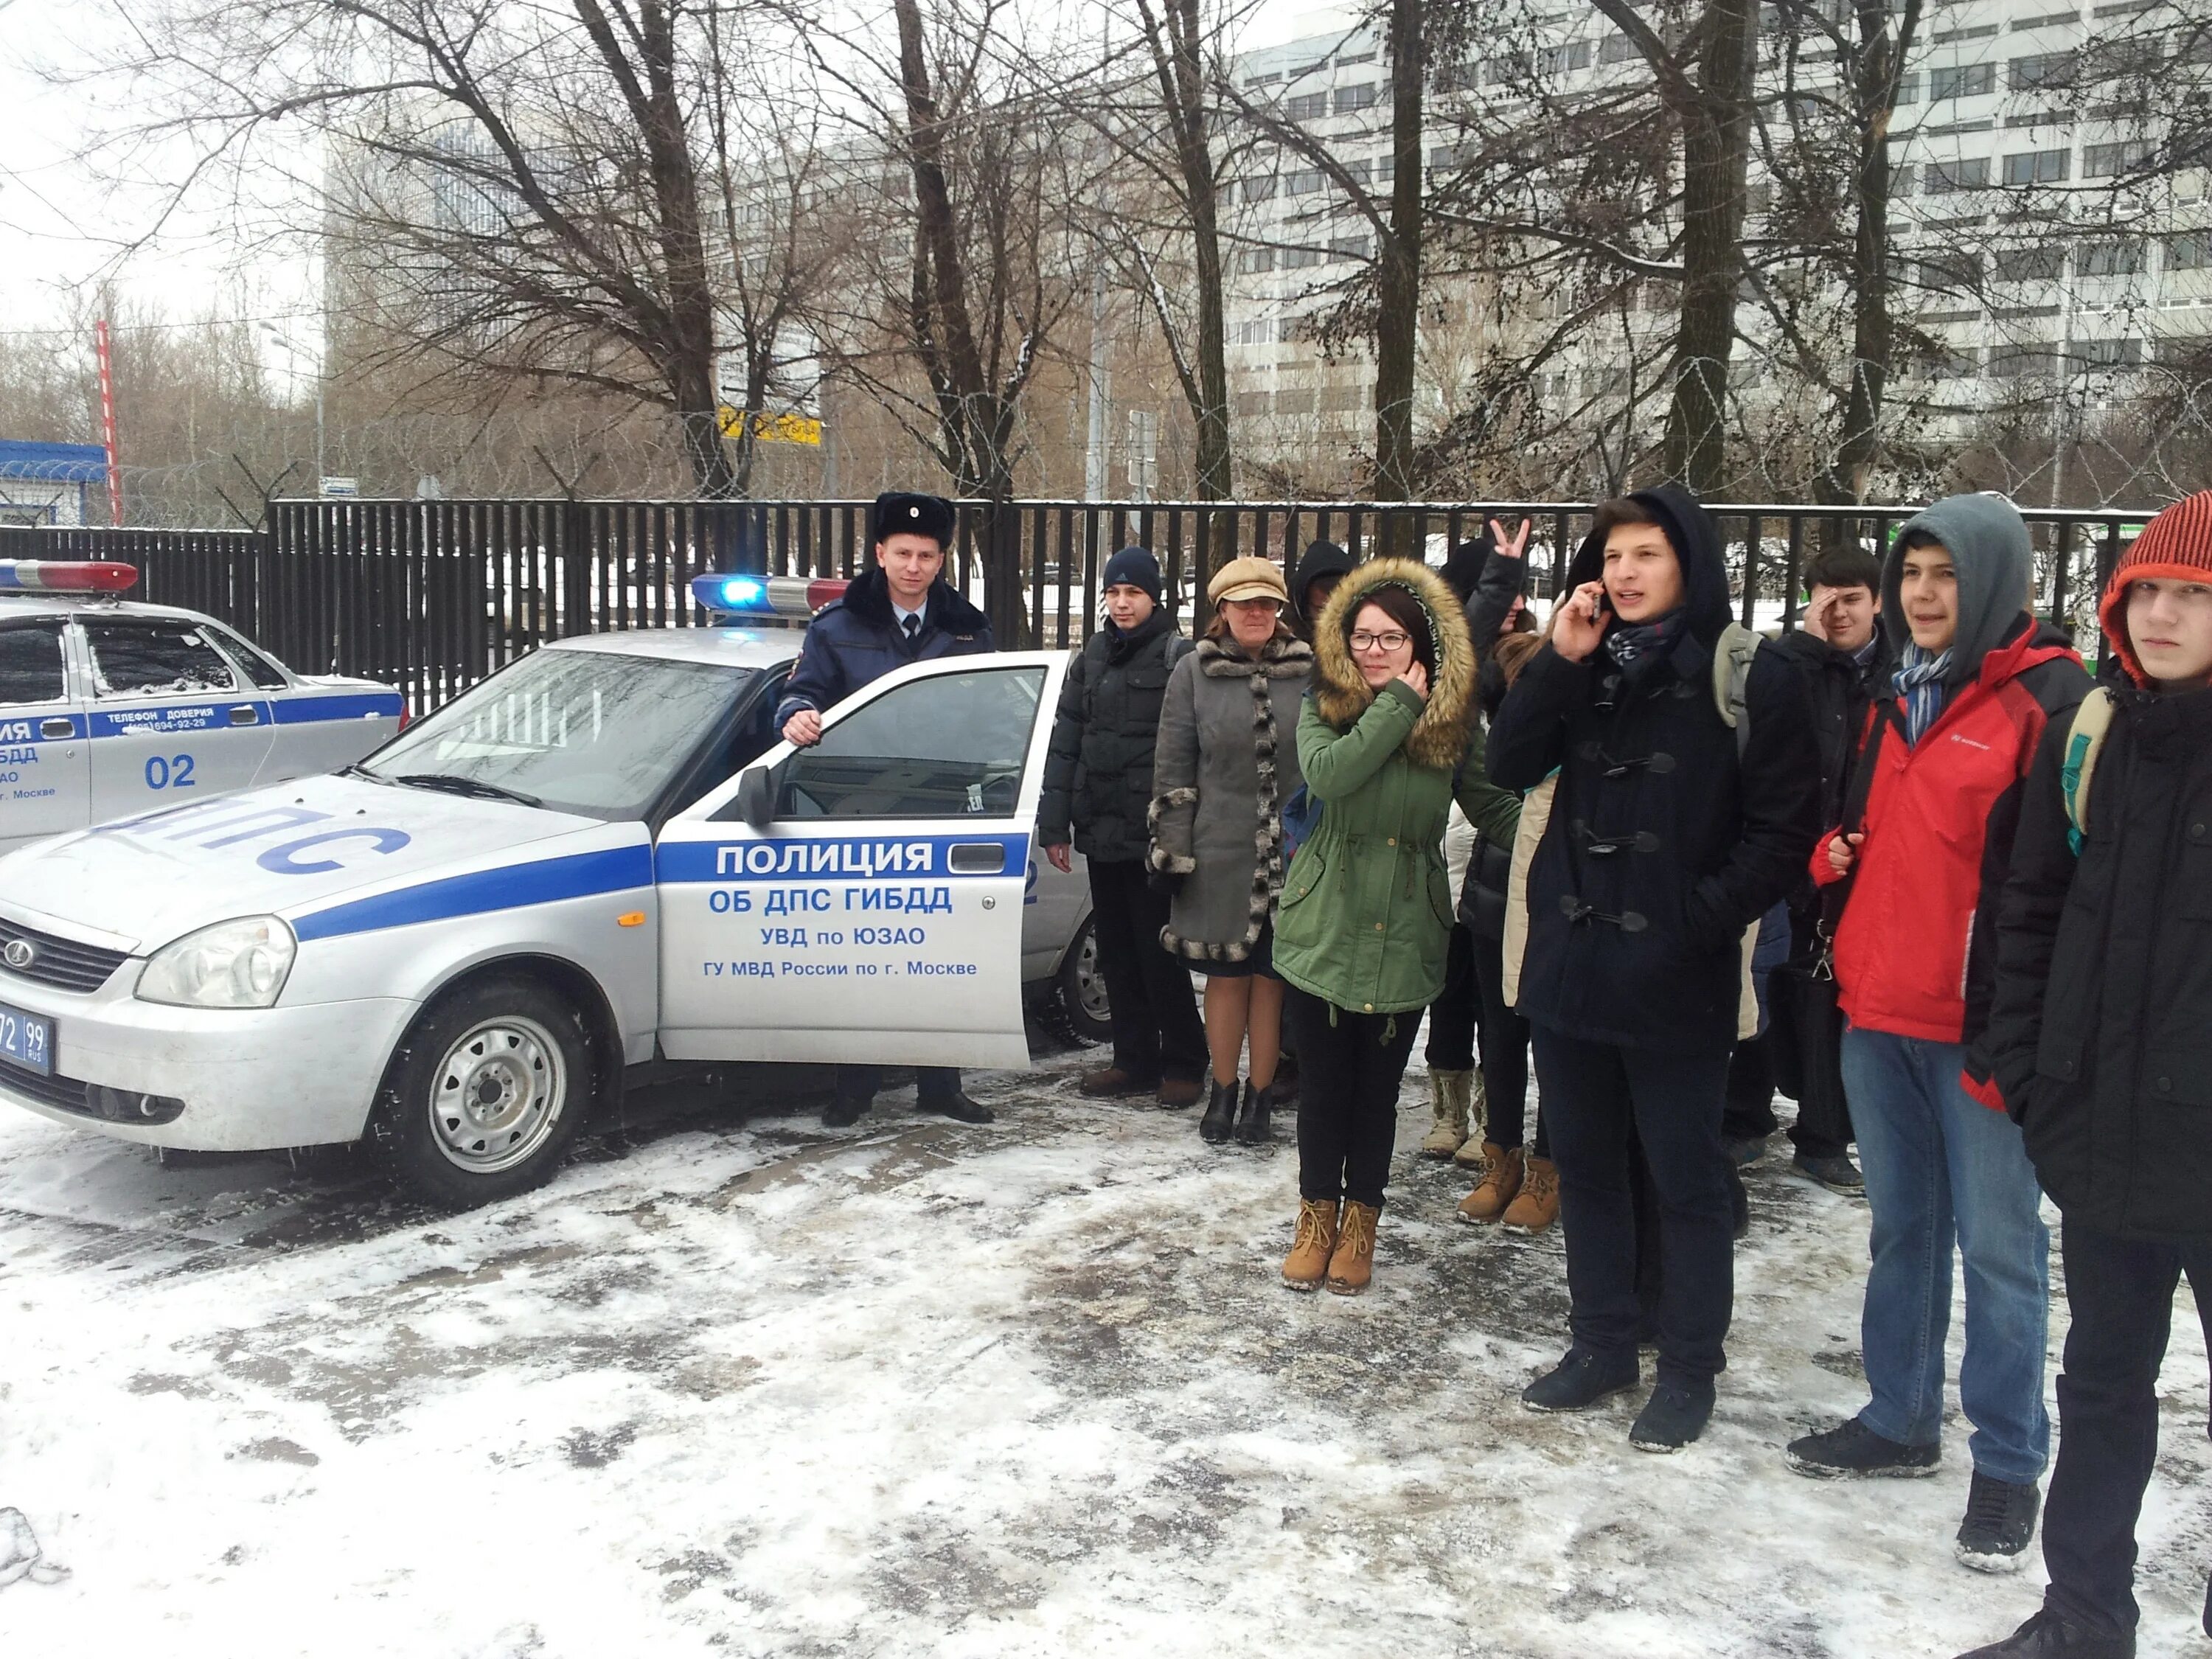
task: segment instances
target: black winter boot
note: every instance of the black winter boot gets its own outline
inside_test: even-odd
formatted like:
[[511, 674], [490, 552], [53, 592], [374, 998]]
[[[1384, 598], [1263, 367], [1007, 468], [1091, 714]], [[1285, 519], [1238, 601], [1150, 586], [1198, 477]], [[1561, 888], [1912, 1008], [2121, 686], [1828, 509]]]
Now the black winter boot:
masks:
[[1634, 1389], [1639, 1382], [1637, 1356], [1607, 1358], [1581, 1349], [1571, 1349], [1557, 1367], [1524, 1389], [1521, 1396], [1524, 1407], [1534, 1412], [1558, 1413], [1581, 1411], [1613, 1395]]
[[1247, 1146], [1265, 1144], [1272, 1139], [1272, 1111], [1279, 1101], [1279, 1081], [1261, 1089], [1255, 1089], [1249, 1082], [1245, 1085], [1243, 1104], [1236, 1124], [1235, 1137], [1239, 1143]]
[[1967, 1506], [1957, 1536], [1954, 1553], [1961, 1564], [1981, 1572], [2001, 1573], [2017, 1571], [2025, 1565], [2026, 1553], [2033, 1536], [2041, 1500], [2038, 1483], [2009, 1483], [1976, 1471], [1972, 1474]]
[[1700, 1388], [1661, 1380], [1633, 1424], [1630, 1435], [1631, 1443], [1640, 1450], [1665, 1454], [1679, 1450], [1699, 1437], [1711, 1419], [1715, 1402], [1715, 1389], [1710, 1382]]
[[1958, 1659], [2135, 1659], [2136, 1643], [2132, 1633], [2118, 1636], [2100, 1635], [2067, 1620], [2047, 1607], [2038, 1612], [2004, 1640], [1972, 1650]]
[[1234, 1081], [1225, 1084], [1212, 1080], [1206, 1109], [1199, 1125], [1201, 1137], [1210, 1144], [1222, 1144], [1229, 1140], [1234, 1132], [1240, 1092], [1239, 1084]]

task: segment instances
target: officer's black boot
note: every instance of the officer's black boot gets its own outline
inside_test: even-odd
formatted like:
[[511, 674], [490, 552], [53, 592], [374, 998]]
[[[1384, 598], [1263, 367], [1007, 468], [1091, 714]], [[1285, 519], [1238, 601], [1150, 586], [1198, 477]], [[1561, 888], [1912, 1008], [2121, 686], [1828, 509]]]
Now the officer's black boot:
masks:
[[1219, 1144], [1228, 1141], [1234, 1132], [1239, 1097], [1239, 1084], [1234, 1080], [1226, 1084], [1211, 1080], [1207, 1106], [1200, 1123], [1200, 1133], [1208, 1143]]
[[1245, 1085], [1243, 1105], [1235, 1127], [1235, 1137], [1239, 1143], [1247, 1146], [1264, 1144], [1272, 1139], [1271, 1121], [1272, 1109], [1277, 1097], [1278, 1084], [1273, 1083], [1265, 1089], [1255, 1088], [1249, 1082]]
[[872, 1097], [850, 1094], [840, 1091], [823, 1110], [821, 1121], [825, 1128], [840, 1129], [854, 1126], [869, 1109], [872, 1103]]

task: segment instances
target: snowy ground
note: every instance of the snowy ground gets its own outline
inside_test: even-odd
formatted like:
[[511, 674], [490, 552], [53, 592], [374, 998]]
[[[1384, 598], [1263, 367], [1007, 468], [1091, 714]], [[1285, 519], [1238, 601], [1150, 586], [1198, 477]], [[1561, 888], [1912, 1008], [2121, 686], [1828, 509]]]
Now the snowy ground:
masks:
[[[161, 1170], [146, 1155], [11, 1113], [0, 1117], [0, 1505], [19, 1506], [67, 1580], [0, 1588], [0, 1649], [11, 1656], [670, 1659], [690, 1654], [1747, 1656], [1946, 1656], [2004, 1632], [2033, 1607], [2041, 1574], [1991, 1581], [1955, 1566], [1948, 1546], [1967, 1482], [1961, 1425], [1939, 1480], [1838, 1488], [1790, 1475], [1779, 1449], [1801, 1426], [1854, 1409], [1863, 1209], [1783, 1175], [1780, 1152], [1752, 1173], [1754, 1233], [1741, 1249], [1732, 1364], [1708, 1438], [1673, 1460], [1627, 1448], [1632, 1400], [1579, 1420], [1531, 1417], [1514, 1395], [1563, 1345], [1560, 1246], [1454, 1224], [1458, 1180], [1409, 1156], [1421, 1129], [1411, 1082], [1375, 1291], [1361, 1300], [1291, 1296], [1275, 1282], [1292, 1207], [1292, 1152], [1206, 1149], [1188, 1114], [1087, 1104], [1072, 1086], [1085, 1055], [1060, 1053], [1038, 1073], [976, 1079], [1001, 1121], [981, 1131], [908, 1115], [904, 1092], [853, 1133], [825, 1135], [807, 1110], [754, 1116], [672, 1105], [625, 1151], [591, 1153], [532, 1198], [457, 1218], [408, 1210], [342, 1158], [303, 1176], [266, 1159]], [[2212, 1653], [2192, 1631], [2212, 1548], [2205, 1354], [2192, 1318], [2179, 1320], [2166, 1372], [2162, 1463], [2145, 1527], [2143, 1654]]]

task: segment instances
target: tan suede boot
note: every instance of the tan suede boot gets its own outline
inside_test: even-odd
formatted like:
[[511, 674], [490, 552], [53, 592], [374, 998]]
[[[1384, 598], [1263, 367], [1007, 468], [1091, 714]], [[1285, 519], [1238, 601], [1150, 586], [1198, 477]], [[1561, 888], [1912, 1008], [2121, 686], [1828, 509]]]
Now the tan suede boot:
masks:
[[1474, 1073], [1468, 1071], [1451, 1071], [1431, 1068], [1430, 1073], [1432, 1094], [1433, 1124], [1419, 1149], [1423, 1157], [1443, 1160], [1453, 1157], [1468, 1138], [1468, 1113]]
[[1327, 1286], [1332, 1292], [1342, 1295], [1357, 1295], [1368, 1288], [1371, 1279], [1378, 1208], [1348, 1200], [1344, 1206], [1340, 1232], [1328, 1264]]
[[1457, 1206], [1458, 1218], [1474, 1224], [1497, 1221], [1521, 1191], [1523, 1176], [1523, 1154], [1522, 1149], [1505, 1150], [1486, 1141], [1483, 1149], [1488, 1163], [1477, 1185]]
[[1527, 1160], [1524, 1185], [1500, 1217], [1500, 1224], [1506, 1229], [1534, 1235], [1544, 1231], [1556, 1220], [1559, 1209], [1559, 1191], [1557, 1169], [1552, 1159], [1531, 1157]]
[[1485, 1148], [1487, 1133], [1487, 1111], [1486, 1090], [1482, 1073], [1479, 1068], [1471, 1074], [1467, 1138], [1453, 1157], [1462, 1168], [1474, 1169], [1487, 1167]]
[[1327, 1273], [1336, 1243], [1339, 1228], [1339, 1205], [1326, 1200], [1302, 1200], [1292, 1249], [1282, 1265], [1281, 1276], [1285, 1287], [1310, 1291], [1318, 1286]]

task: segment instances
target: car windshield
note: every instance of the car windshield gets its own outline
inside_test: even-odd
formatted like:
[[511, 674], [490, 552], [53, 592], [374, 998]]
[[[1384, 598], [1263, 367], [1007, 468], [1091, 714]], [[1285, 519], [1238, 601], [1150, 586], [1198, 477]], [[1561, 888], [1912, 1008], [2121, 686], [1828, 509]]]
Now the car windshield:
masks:
[[409, 786], [536, 802], [551, 809], [614, 820], [641, 818], [696, 751], [701, 740], [754, 680], [757, 671], [586, 650], [544, 650], [525, 659], [414, 725], [369, 759], [364, 769], [374, 777]]

